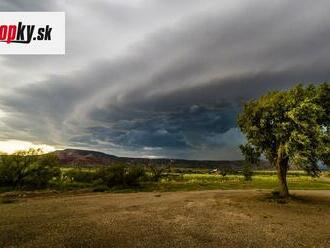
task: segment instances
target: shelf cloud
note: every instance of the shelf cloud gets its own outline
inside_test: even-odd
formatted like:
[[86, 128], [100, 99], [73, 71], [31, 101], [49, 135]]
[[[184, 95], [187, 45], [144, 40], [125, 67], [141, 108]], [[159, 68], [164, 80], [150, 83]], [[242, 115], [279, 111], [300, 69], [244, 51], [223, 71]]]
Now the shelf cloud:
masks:
[[98, 150], [122, 156], [153, 157], [168, 157], [198, 159], [240, 159], [238, 145], [244, 142], [244, 137], [236, 127], [236, 117], [245, 101], [259, 96], [267, 91], [285, 89], [297, 83], [316, 83], [328, 81], [330, 77], [330, 17], [328, 13], [330, 2], [326, 0], [313, 1], [299, 0], [266, 2], [261, 0], [189, 1], [144, 0], [134, 1], [58, 1], [54, 0], [36, 1], [3, 0], [0, 4], [0, 11], [66, 11], [67, 54], [63, 56], [0, 56], [0, 140], [20, 140], [57, 147], [75, 147]]

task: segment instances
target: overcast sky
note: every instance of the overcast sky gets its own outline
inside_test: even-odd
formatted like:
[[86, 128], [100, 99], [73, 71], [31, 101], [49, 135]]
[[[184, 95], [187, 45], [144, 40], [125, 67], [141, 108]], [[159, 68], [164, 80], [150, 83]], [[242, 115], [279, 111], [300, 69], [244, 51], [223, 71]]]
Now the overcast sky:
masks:
[[0, 0], [0, 11], [66, 11], [66, 55], [37, 56], [0, 56], [0, 141], [4, 146], [8, 140], [17, 140], [39, 144], [46, 144], [57, 148], [74, 147], [101, 151], [117, 155], [141, 157], [145, 156], [199, 159], [240, 159], [238, 145], [244, 142], [244, 138], [235, 125], [236, 116], [245, 100], [259, 96], [269, 90], [285, 89], [297, 83], [330, 81], [330, 0], [279, 0], [275, 1], [255, 0], [88, 0]]

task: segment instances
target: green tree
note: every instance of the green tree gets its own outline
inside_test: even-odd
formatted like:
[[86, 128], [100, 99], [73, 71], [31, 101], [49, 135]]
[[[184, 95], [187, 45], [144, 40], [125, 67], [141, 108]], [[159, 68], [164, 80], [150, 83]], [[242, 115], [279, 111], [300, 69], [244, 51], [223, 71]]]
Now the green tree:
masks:
[[279, 186], [280, 196], [285, 197], [289, 195], [286, 177], [289, 164], [295, 164], [300, 166], [313, 176], [317, 176], [319, 172], [318, 162], [322, 162], [326, 165], [329, 165], [330, 143], [329, 127], [330, 119], [330, 89], [328, 83], [324, 83], [317, 86], [312, 85], [306, 86], [298, 85], [287, 91], [277, 91], [271, 92], [263, 96], [256, 100], [249, 101], [245, 104], [243, 112], [238, 116], [238, 125], [247, 138], [248, 144], [256, 149], [265, 156], [276, 169], [279, 181]]
[[153, 162], [152, 160], [149, 160], [145, 163], [146, 169], [147, 167], [152, 174], [152, 176], [154, 181], [159, 181], [163, 175], [171, 171], [172, 166], [172, 162], [168, 163], [170, 164], [163, 163], [165, 164], [158, 165], [158, 164]]
[[0, 186], [7, 186], [15, 188], [29, 187], [32, 188], [39, 188], [46, 187], [51, 179], [60, 175], [60, 169], [57, 167], [58, 163], [57, 158], [51, 155], [42, 155], [42, 151], [39, 149], [30, 149], [26, 151], [19, 151], [11, 155], [2, 155], [0, 158]]
[[240, 149], [242, 153], [245, 158], [245, 163], [243, 169], [243, 174], [246, 181], [251, 181], [252, 179], [253, 171], [252, 169], [253, 165], [256, 166], [259, 164], [261, 154], [259, 150], [258, 150], [248, 143], [244, 145], [240, 145]]
[[59, 161], [56, 155], [50, 154], [45, 154], [37, 157], [37, 159], [34, 163], [30, 163], [26, 168], [25, 171], [25, 175], [23, 179], [23, 185], [34, 189], [37, 188], [44, 188], [48, 186], [50, 181], [54, 178], [59, 178], [61, 175], [61, 171], [59, 167]]

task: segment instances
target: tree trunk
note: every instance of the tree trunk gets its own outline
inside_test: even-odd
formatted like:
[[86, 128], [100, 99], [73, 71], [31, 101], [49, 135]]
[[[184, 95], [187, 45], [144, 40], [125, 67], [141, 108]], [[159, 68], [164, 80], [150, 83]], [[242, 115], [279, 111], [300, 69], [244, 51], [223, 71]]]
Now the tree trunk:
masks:
[[278, 174], [279, 184], [279, 193], [280, 197], [284, 197], [285, 198], [289, 196], [289, 194], [286, 177], [287, 176], [288, 164], [288, 157], [286, 156], [285, 149], [283, 145], [282, 144], [279, 148], [277, 157], [275, 163], [276, 161], [277, 176]]

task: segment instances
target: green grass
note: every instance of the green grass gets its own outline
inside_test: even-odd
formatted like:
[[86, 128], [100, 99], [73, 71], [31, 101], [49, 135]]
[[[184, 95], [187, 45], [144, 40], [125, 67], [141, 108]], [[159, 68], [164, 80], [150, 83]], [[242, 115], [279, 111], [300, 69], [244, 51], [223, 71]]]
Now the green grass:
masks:
[[[179, 177], [171, 178], [172, 177], [160, 179], [160, 182], [154, 183], [144, 183], [144, 191], [183, 191], [198, 190], [221, 189], [276, 189], [278, 185], [277, 176], [273, 173], [269, 173], [269, 175], [254, 175], [252, 181], [245, 181], [243, 176], [239, 175], [230, 175], [223, 177], [218, 175], [202, 174], [184, 174]], [[330, 189], [330, 181], [322, 180], [322, 178], [312, 178], [302, 173], [298, 173], [294, 174], [289, 174], [287, 178], [289, 189]]]

